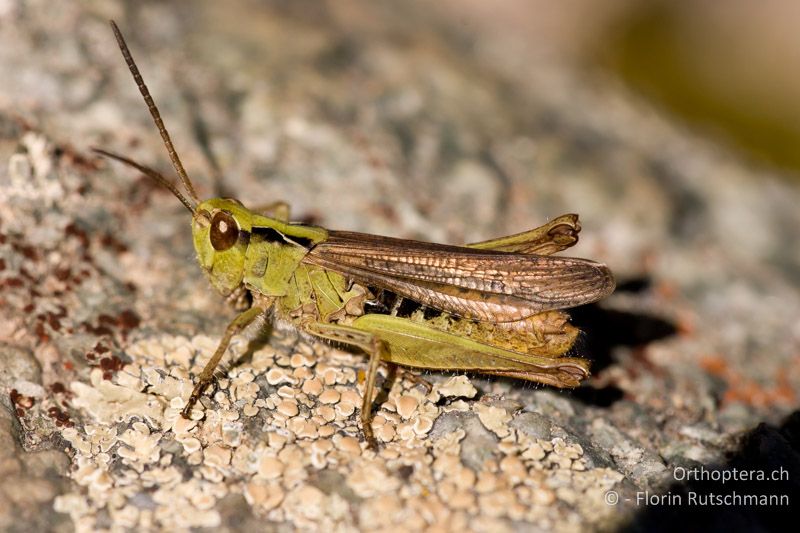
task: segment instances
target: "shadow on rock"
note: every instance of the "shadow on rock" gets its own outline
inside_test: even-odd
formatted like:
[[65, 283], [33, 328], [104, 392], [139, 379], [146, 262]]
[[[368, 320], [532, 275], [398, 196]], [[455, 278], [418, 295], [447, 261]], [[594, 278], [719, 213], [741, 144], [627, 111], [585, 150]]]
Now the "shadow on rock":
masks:
[[[796, 517], [793, 505], [800, 501], [800, 411], [795, 411], [778, 427], [761, 424], [744, 437], [740, 449], [723, 465], [688, 467], [682, 470], [676, 469], [675, 476], [685, 479], [675, 481], [660, 500], [652, 500], [652, 504], [639, 503], [641, 511], [624, 531], [632, 532], [675, 531], [702, 531], [706, 533], [714, 531], [739, 532], [791, 530], [787, 525]], [[732, 478], [724, 481], [723, 475]]]
[[[616, 347], [641, 347], [658, 340], [674, 335], [677, 331], [675, 324], [655, 315], [608, 309], [604, 309], [595, 303], [570, 310], [571, 322], [583, 332], [578, 341], [580, 352], [587, 355], [592, 361], [592, 372], [597, 373], [613, 363], [611, 355]], [[613, 385], [600, 388], [585, 386], [574, 391], [573, 395], [584, 403], [603, 407], [607, 407], [623, 397], [623, 391]], [[635, 278], [618, 283], [617, 292], [640, 293], [650, 288], [650, 278]]]
[[[570, 310], [571, 322], [584, 332], [579, 339], [581, 351], [587, 353], [593, 361], [593, 372], [601, 371], [612, 363], [611, 354], [615, 347], [640, 347], [654, 341], [674, 335], [677, 331], [675, 324], [655, 315], [602, 308], [595, 303]], [[642, 292], [650, 286], [646, 279], [637, 279], [621, 283], [616, 292]]]

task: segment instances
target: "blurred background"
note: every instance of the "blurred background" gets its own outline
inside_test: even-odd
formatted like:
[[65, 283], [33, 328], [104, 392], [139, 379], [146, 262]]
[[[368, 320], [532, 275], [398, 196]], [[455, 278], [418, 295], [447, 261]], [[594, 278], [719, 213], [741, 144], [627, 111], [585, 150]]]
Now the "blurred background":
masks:
[[[460, 0], [394, 2], [383, 0], [366, 4], [357, 1], [323, 2], [301, 0], [297, 2], [240, 0], [221, 7], [213, 2], [196, 2], [179, 8], [190, 21], [209, 16], [218, 32], [227, 28], [241, 37], [257, 40], [269, 27], [264, 8], [295, 12], [300, 19], [337, 20], [339, 24], [363, 35], [384, 35], [387, 30], [407, 37], [411, 28], [422, 34], [435, 28], [451, 39], [458, 39], [462, 51], [470, 50], [509, 73], [570, 69], [618, 81], [662, 111], [725, 143], [758, 164], [766, 164], [795, 177], [800, 166], [800, 98], [800, 34], [797, 30], [800, 5], [790, 0], [751, 1], [677, 0], [607, 0], [601, 3], [590, 0], [506, 0], [499, 2]], [[0, 15], [7, 30], [14, 14], [36, 9], [36, 3], [1, 0]], [[99, 16], [120, 16], [125, 3], [95, 2], [85, 8]], [[19, 50], [7, 47], [0, 54], [10, 61], [20, 61]], [[144, 22], [158, 33], [158, 25], [170, 26], [155, 15]], [[144, 39], [150, 30], [147, 26], [128, 29]], [[191, 39], [191, 27], [185, 27], [178, 42]], [[158, 12], [157, 2], [141, 2]], [[12, 87], [20, 80], [5, 80]], [[388, 10], [397, 16], [384, 17]]]
[[458, 21], [466, 34], [473, 33], [478, 48], [493, 47], [516, 57], [511, 61], [561, 65], [613, 77], [663, 111], [747, 155], [752, 161], [789, 171], [786, 175], [796, 179], [800, 168], [800, 47], [800, 5], [790, 0], [755, 2], [746, 0], [716, 1], [611, 0], [598, 3], [590, 0], [483, 2], [479, 0], [451, 0], [425, 4]]

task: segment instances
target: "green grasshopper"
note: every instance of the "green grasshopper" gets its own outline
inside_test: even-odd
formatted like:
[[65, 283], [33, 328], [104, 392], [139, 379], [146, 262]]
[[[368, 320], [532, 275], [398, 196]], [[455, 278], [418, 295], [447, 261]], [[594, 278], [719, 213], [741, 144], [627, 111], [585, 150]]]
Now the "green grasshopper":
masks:
[[560, 310], [596, 301], [612, 293], [616, 282], [606, 265], [584, 259], [550, 256], [577, 243], [580, 227], [577, 215], [564, 215], [537, 229], [461, 247], [350, 232], [328, 230], [317, 226], [290, 222], [285, 203], [271, 216], [249, 209], [236, 199], [218, 198], [200, 201], [176, 152], [159, 113], [115, 22], [110, 22], [124, 58], [159, 131], [188, 198], [160, 173], [120, 155], [97, 149], [98, 153], [132, 166], [171, 191], [191, 213], [193, 241], [200, 265], [215, 289], [232, 300], [250, 299], [251, 304], [228, 325], [217, 349], [196, 380], [196, 385], [182, 413], [187, 418], [210, 381], [232, 338], [260, 315], [291, 325], [313, 337], [357, 347], [370, 355], [360, 416], [364, 435], [371, 445], [374, 441], [370, 415], [379, 363], [426, 369], [467, 371], [516, 378], [562, 387], [574, 387], [589, 375], [589, 362], [581, 358], [564, 357], [580, 333]]

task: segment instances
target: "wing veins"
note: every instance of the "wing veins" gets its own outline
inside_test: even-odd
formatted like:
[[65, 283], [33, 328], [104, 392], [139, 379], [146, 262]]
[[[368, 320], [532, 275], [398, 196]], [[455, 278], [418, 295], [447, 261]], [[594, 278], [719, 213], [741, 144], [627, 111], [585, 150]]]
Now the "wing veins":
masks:
[[363, 284], [391, 290], [399, 295], [447, 312], [480, 320], [504, 322], [519, 320], [542, 311], [567, 308], [598, 300], [611, 292], [615, 284], [606, 265], [582, 259], [555, 257], [476, 249], [356, 233], [332, 231], [328, 240], [318, 244], [305, 256], [304, 261], [343, 274]]

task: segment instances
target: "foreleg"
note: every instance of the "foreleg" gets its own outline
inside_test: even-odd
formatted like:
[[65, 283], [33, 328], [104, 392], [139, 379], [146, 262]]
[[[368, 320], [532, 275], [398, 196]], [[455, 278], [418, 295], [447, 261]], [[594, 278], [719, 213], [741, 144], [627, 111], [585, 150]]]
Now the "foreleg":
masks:
[[195, 386], [189, 399], [182, 412], [183, 418], [189, 418], [192, 409], [198, 400], [206, 386], [211, 382], [214, 372], [227, 349], [234, 335], [236, 335], [256, 318], [265, 311], [260, 307], [252, 307], [237, 316], [228, 326], [215, 352], [198, 377]]

